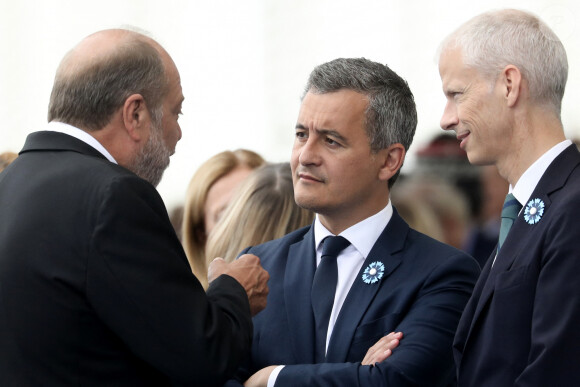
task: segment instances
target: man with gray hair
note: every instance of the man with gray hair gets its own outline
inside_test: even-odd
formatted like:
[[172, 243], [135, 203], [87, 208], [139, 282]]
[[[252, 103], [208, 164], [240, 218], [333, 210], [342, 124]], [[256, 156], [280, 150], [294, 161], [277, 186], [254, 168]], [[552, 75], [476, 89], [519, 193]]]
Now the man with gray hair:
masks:
[[580, 386], [580, 332], [580, 296], [578, 292], [580, 273], [580, 229], [577, 224], [580, 213], [580, 155], [575, 145], [565, 138], [560, 113], [568, 69], [566, 54], [562, 43], [546, 24], [530, 13], [516, 10], [499, 10], [477, 16], [460, 27], [441, 44], [439, 70], [447, 103], [441, 121], [441, 128], [455, 132], [471, 163], [495, 165], [510, 185], [502, 213], [502, 224], [497, 248], [487, 263], [459, 324], [454, 344], [459, 386]]
[[244, 253], [258, 254], [271, 276], [268, 308], [254, 319], [254, 339], [251, 358], [239, 373], [237, 382], [245, 382], [245, 386], [445, 386], [455, 378], [451, 347], [457, 323], [479, 274], [478, 264], [464, 253], [410, 229], [390, 202], [389, 192], [398, 175], [416, 128], [417, 118], [413, 96], [406, 82], [387, 66], [364, 59], [337, 59], [314, 68], [308, 81], [295, 128], [295, 139], [291, 157], [295, 199], [299, 206], [316, 212], [315, 223], [274, 241], [246, 249]]
[[252, 335], [251, 317], [265, 307], [268, 276], [255, 256], [248, 255], [231, 264], [216, 259], [209, 267], [210, 286], [206, 293], [192, 272], [160, 196], [155, 189], [181, 136], [181, 129], [178, 123], [183, 97], [178, 70], [168, 53], [155, 41], [141, 34], [125, 30], [104, 30], [87, 37], [65, 57], [58, 68], [50, 100], [48, 129], [30, 134], [19, 156], [0, 177], [0, 383], [4, 386], [50, 386], [95, 385], [122, 386], [219, 385], [229, 378], [249, 351]]

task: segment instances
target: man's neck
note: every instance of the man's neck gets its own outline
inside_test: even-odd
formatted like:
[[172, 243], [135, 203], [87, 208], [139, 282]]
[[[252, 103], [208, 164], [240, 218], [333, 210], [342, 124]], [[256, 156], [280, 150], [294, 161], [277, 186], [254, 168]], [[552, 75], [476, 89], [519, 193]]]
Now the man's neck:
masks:
[[323, 226], [335, 235], [338, 235], [345, 230], [366, 219], [376, 214], [387, 206], [389, 202], [389, 197], [387, 193], [386, 197], [387, 201], [382, 201], [373, 206], [368, 206], [368, 208], [360, 209], [355, 213], [349, 214], [343, 211], [337, 211], [337, 213], [326, 213], [324, 214], [318, 213], [319, 219]]
[[516, 121], [511, 142], [511, 147], [512, 151], [496, 162], [497, 167], [500, 175], [510, 183], [514, 187], [522, 175], [533, 163], [554, 146], [566, 139], [563, 130], [561, 122], [554, 114], [543, 109], [534, 110], [534, 111], [526, 117], [518, 119]]

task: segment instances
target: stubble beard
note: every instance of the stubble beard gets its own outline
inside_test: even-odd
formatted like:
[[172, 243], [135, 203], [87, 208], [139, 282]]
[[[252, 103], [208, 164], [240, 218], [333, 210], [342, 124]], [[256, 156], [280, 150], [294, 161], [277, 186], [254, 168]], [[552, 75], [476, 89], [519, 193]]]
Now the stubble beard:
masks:
[[156, 187], [161, 180], [164, 172], [169, 165], [172, 152], [168, 148], [164, 142], [162, 135], [162, 130], [161, 125], [155, 122], [151, 128], [151, 135], [145, 145], [135, 157], [131, 170], [140, 177], [149, 182]]

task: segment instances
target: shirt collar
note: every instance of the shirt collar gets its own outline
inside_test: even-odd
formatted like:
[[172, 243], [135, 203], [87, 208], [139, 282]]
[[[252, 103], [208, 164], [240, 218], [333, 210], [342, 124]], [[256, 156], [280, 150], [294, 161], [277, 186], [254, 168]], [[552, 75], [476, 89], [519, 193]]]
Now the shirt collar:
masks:
[[571, 140], [565, 140], [555, 145], [532, 164], [523, 174], [514, 187], [510, 185], [509, 190], [523, 206], [531, 196], [541, 178], [549, 166], [559, 154], [563, 152], [566, 148], [572, 144]]
[[51, 131], [57, 132], [65, 134], [72, 136], [96, 149], [98, 151], [110, 161], [117, 164], [116, 160], [113, 157], [95, 138], [85, 131], [68, 124], [60, 122], [53, 122], [48, 123], [46, 130]]
[[[390, 199], [387, 206], [376, 214], [369, 217], [350, 227], [339, 234], [348, 240], [355, 249], [366, 259], [372, 248], [392, 217], [393, 209]], [[319, 215], [317, 213], [314, 224], [314, 234], [315, 244], [317, 251], [321, 249], [321, 243], [324, 238], [328, 236], [334, 236], [331, 232], [323, 226], [319, 219]]]

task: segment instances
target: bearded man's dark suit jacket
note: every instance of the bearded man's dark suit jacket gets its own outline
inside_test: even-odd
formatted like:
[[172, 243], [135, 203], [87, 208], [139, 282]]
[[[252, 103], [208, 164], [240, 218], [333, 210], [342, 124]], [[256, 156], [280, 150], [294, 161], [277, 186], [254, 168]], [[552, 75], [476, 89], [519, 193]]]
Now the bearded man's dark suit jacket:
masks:
[[580, 156], [575, 145], [570, 145], [551, 163], [528, 200], [539, 199], [545, 204], [544, 212], [537, 223], [530, 224], [524, 219], [524, 209], [515, 221], [492, 267], [493, 256], [489, 259], [460, 321], [454, 345], [454, 354], [458, 369], [458, 386], [580, 386]]
[[110, 162], [91, 146], [65, 134], [45, 131], [30, 134], [19, 157], [0, 176], [0, 385], [5, 386], [41, 386], [102, 385], [127, 386], [198, 385], [221, 384], [238, 368], [240, 359], [247, 356], [250, 348], [252, 328], [248, 299], [242, 286], [230, 276], [220, 276], [206, 294], [192, 273], [181, 245], [172, 227], [162, 200], [152, 185], [124, 168]]
[[[311, 288], [316, 262], [313, 227], [308, 226], [279, 239], [246, 250], [259, 255], [270, 276], [267, 308], [254, 318], [254, 337], [251, 360], [238, 375], [238, 380], [243, 380], [259, 369], [271, 365], [287, 365], [277, 377], [276, 386], [443, 386], [454, 378], [452, 343], [457, 324], [479, 274], [479, 267], [473, 258], [458, 250], [434, 240], [409, 228], [395, 210], [390, 221], [371, 250], [350, 290], [338, 317], [330, 340], [325, 363], [314, 364], [314, 321], [311, 303]], [[399, 346], [387, 360], [373, 367], [360, 364], [369, 348], [381, 338], [392, 331], [402, 331], [404, 336]], [[378, 260], [385, 265], [384, 275], [378, 283], [366, 284], [361, 277], [365, 268]], [[237, 385], [233, 380], [228, 385]]]

